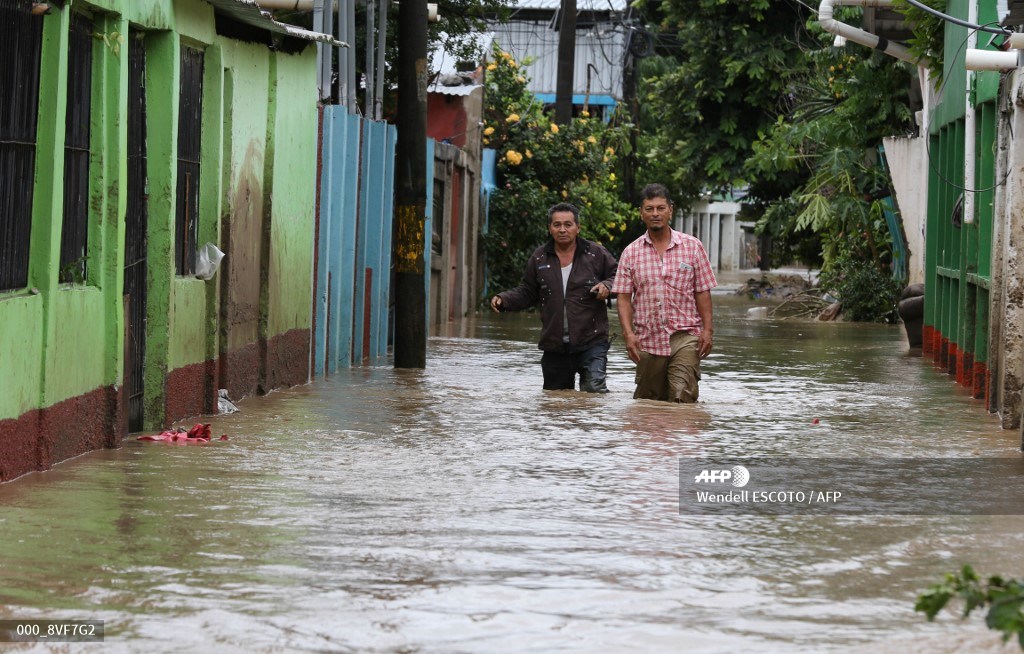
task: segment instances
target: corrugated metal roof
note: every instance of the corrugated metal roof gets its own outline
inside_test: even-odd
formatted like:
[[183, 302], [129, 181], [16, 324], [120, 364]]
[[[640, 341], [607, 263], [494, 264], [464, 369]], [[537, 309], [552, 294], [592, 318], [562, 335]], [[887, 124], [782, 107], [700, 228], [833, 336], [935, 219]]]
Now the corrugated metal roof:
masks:
[[[576, 0], [577, 12], [582, 11], [607, 11], [622, 12], [627, 10], [629, 6], [629, 0]], [[513, 0], [510, 4], [511, 9], [557, 10], [561, 8], [561, 0]]]
[[[587, 93], [588, 71], [590, 79], [590, 94], [595, 95], [610, 95], [619, 100], [622, 96], [622, 72], [625, 36], [625, 31], [610, 24], [578, 32], [576, 39], [573, 94]], [[511, 22], [503, 25], [491, 25], [495, 40], [505, 50], [509, 51], [518, 62], [530, 58], [534, 60], [525, 70], [529, 78], [528, 89], [535, 94], [556, 92], [558, 33], [542, 25]]]
[[270, 13], [260, 8], [254, 0], [205, 0], [217, 10], [237, 21], [278, 34], [309, 41], [314, 41], [344, 47], [349, 47], [331, 35], [312, 31], [276, 21]]

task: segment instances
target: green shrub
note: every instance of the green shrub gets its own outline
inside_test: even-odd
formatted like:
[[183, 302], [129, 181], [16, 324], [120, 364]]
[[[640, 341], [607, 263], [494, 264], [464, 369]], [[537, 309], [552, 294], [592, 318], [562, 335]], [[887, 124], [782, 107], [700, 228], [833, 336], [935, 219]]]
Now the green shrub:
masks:
[[842, 303], [844, 316], [850, 320], [866, 322], [896, 322], [896, 303], [900, 290], [900, 283], [872, 261], [841, 257], [831, 262], [830, 266], [821, 273], [818, 286], [839, 298]]
[[520, 62], [496, 47], [488, 64], [483, 137], [485, 146], [497, 150], [497, 190], [490, 198], [488, 231], [483, 240], [488, 269], [488, 293], [513, 287], [521, 281], [523, 269], [530, 254], [548, 238], [547, 213], [549, 207], [559, 202], [571, 202], [580, 209], [580, 236], [600, 243], [616, 253], [618, 243], [626, 234], [629, 220], [637, 216], [637, 211], [620, 200], [620, 182], [615, 173], [620, 157], [628, 151], [628, 126], [616, 126], [585, 114], [575, 117], [567, 125], [556, 125], [536, 97], [526, 89], [527, 77]]

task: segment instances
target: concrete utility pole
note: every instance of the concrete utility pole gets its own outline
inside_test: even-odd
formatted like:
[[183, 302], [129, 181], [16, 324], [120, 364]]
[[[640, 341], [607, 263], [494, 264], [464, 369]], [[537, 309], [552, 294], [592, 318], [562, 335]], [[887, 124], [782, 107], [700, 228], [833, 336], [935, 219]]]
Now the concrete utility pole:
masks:
[[398, 98], [396, 161], [396, 206], [394, 219], [393, 258], [395, 265], [395, 319], [394, 364], [396, 368], [425, 368], [427, 335], [424, 266], [426, 183], [427, 49], [427, 25], [428, 13], [426, 0], [402, 0], [399, 7], [398, 28]]
[[630, 153], [624, 157], [622, 172], [623, 191], [625, 195], [622, 199], [632, 206], [638, 204], [635, 175], [637, 167], [637, 146], [640, 118], [637, 97], [637, 59], [634, 53], [635, 41], [638, 37], [638, 32], [632, 29], [627, 33], [626, 46], [623, 68], [622, 87], [623, 102], [626, 106], [632, 125], [629, 136], [630, 146]]
[[561, 6], [558, 49], [555, 114], [555, 123], [564, 124], [569, 123], [572, 117], [572, 104], [576, 26], [576, 0], [561, 0]]

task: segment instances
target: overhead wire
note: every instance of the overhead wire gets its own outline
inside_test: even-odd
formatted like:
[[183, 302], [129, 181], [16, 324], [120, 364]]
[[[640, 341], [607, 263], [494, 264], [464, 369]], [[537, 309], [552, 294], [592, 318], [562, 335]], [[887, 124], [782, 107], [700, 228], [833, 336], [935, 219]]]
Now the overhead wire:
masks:
[[[930, 135], [925, 135], [925, 148], [930, 170], [934, 173], [939, 180], [960, 192], [983, 193], [991, 191], [1005, 184], [1011, 172], [1008, 166], [1001, 180], [986, 188], [974, 189], [968, 188], [946, 178], [936, 167], [932, 157], [930, 143]], [[998, 24], [998, 21], [992, 21], [984, 25], [976, 26], [976, 29], [970, 29], [953, 56], [952, 61], [956, 61], [973, 34], [979, 31], [985, 31], [980, 28], [989, 25]], [[936, 92], [936, 96], [941, 96], [949, 79], [948, 75], [943, 80]], [[1005, 73], [1001, 73], [1001, 82], [1005, 77]], [[1012, 134], [1012, 124], [1010, 128]]]

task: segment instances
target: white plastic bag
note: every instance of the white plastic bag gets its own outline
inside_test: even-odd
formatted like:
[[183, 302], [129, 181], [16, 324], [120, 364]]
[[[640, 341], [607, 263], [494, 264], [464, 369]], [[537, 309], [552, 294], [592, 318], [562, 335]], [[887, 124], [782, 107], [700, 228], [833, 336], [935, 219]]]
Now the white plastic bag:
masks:
[[208, 242], [197, 251], [197, 257], [195, 275], [198, 279], [205, 280], [211, 280], [216, 273], [219, 267], [221, 261], [225, 255], [215, 244]]

